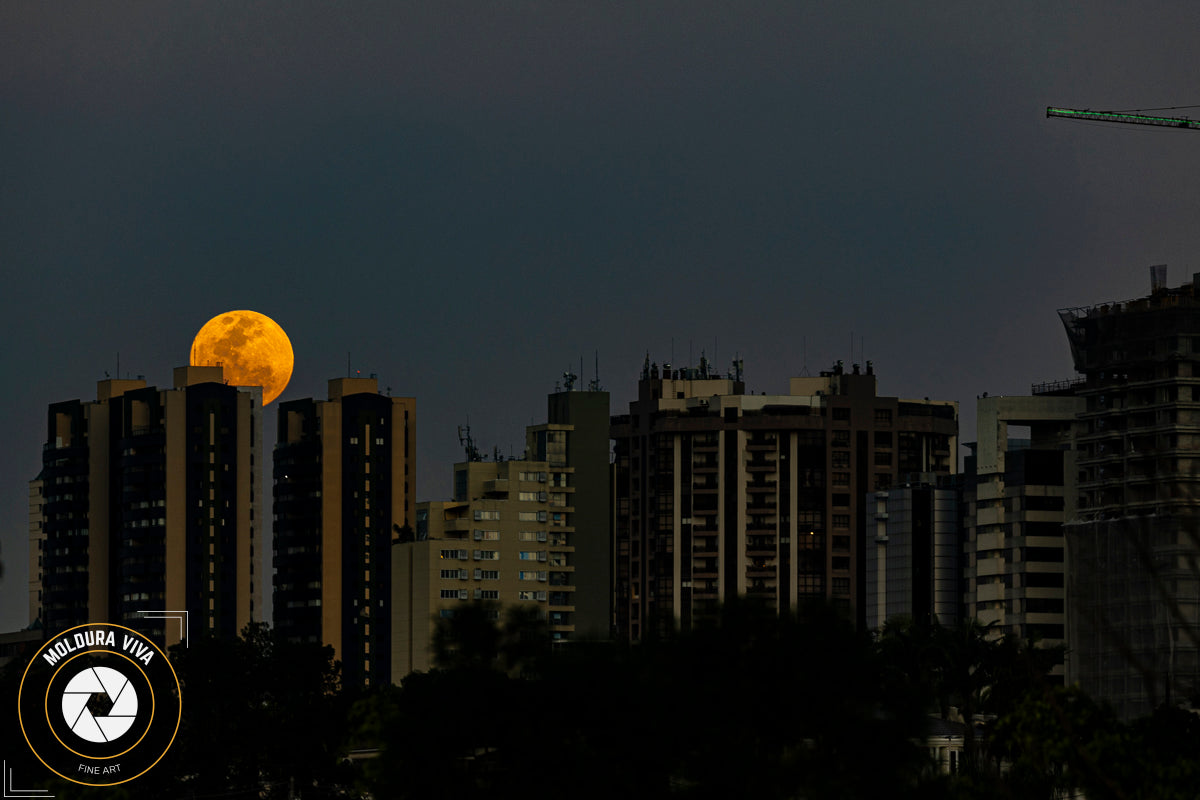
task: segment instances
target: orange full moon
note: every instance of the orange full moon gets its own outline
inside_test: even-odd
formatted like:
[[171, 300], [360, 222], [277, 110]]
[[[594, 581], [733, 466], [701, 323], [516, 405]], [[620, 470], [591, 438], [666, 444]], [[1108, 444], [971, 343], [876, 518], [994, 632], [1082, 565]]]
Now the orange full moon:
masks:
[[272, 319], [262, 314], [247, 310], [234, 310], [217, 315], [208, 321], [196, 335], [191, 347], [190, 364], [194, 366], [223, 366], [225, 379], [229, 384], [239, 386], [261, 386], [263, 390], [263, 407], [275, 400], [288, 384], [294, 367], [294, 353], [289, 339], [283, 329]]

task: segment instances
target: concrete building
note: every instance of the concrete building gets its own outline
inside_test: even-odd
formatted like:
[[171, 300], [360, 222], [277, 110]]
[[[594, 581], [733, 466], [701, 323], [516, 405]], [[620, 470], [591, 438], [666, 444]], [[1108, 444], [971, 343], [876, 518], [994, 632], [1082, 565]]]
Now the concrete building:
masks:
[[1151, 295], [1136, 300], [1060, 310], [1076, 368], [1087, 381], [1078, 391], [1087, 406], [1081, 415], [1078, 511], [1066, 530], [1071, 657], [1069, 678], [1128, 717], [1147, 713], [1159, 703], [1196, 696], [1200, 689], [1200, 515], [1200, 275], [1178, 288], [1165, 288], [1165, 270], [1154, 275]]
[[611, 636], [613, 616], [612, 597], [611, 480], [609, 425], [610, 398], [608, 392], [593, 388], [587, 391], [568, 390], [548, 395], [547, 423], [527, 428], [527, 458], [547, 463], [552, 473], [560, 475], [560, 485], [550, 488], [549, 513], [552, 526], [565, 529], [575, 561], [582, 566], [573, 573], [574, 597], [572, 620], [575, 635], [591, 639], [606, 639]]
[[[608, 425], [609, 394], [594, 387], [588, 391], [563, 391], [548, 395], [548, 423], [527, 427], [525, 460], [463, 462], [454, 466], [454, 500], [419, 503], [416, 539], [394, 547], [393, 681], [432, 667], [431, 639], [438, 620], [452, 615], [467, 602], [483, 601], [536, 608], [555, 642], [609, 637], [611, 626], [611, 560]], [[467, 452], [477, 458], [472, 444]]]
[[959, 487], [948, 484], [938, 486], [931, 476], [918, 476], [890, 490], [872, 493], [867, 502], [874, 510], [875, 536], [866, 547], [866, 627], [876, 631], [889, 619], [907, 617], [922, 625], [937, 624], [952, 627], [962, 618], [962, 558], [963, 546], [959, 514]]
[[902, 476], [917, 473], [951, 474], [956, 470], [957, 412], [956, 403], [879, 397], [872, 368], [846, 373], [840, 365], [818, 377], [792, 378], [786, 395], [747, 395], [739, 370], [726, 378], [714, 374], [702, 358], [701, 367], [676, 370], [646, 363], [630, 413], [612, 419], [611, 437], [615, 440], [615, 590], [618, 636], [633, 641], [677, 627], [689, 628], [697, 618], [714, 613], [719, 603], [741, 596], [760, 599], [779, 609], [796, 609], [806, 598], [826, 598], [865, 627], [865, 549], [868, 526], [867, 493], [892, 488]]
[[144, 615], [154, 612], [187, 610], [190, 634], [232, 637], [261, 614], [262, 548], [259, 467], [261, 463], [261, 390], [225, 386], [221, 367], [179, 367], [174, 372], [174, 389], [160, 390], [139, 380], [101, 380], [95, 402], [67, 401], [50, 405], [42, 471], [31, 486], [31, 577], [36, 556], [40, 578], [37, 605], [46, 635], [89, 622], [115, 622], [140, 629], [168, 646], [181, 640], [180, 625]]
[[301, 399], [279, 404], [278, 435], [274, 456], [274, 619], [277, 632], [291, 641], [329, 644], [341, 661], [345, 685], [368, 686], [391, 680], [392, 547], [406, 525], [411, 528], [416, 520], [415, 484], [416, 411], [414, 398], [381, 396], [375, 378], [340, 378], [329, 381], [328, 400]]
[[[1070, 385], [1037, 387], [1038, 396], [986, 397], [977, 400], [977, 439], [967, 463], [964, 485], [967, 535], [965, 573], [967, 614], [1000, 633], [1011, 634], [1049, 646], [1065, 644], [1066, 602], [1063, 523], [1074, 516], [1077, 461], [1074, 440], [1075, 419], [1084, 406]], [[1062, 666], [1054, 670], [1061, 678]]]

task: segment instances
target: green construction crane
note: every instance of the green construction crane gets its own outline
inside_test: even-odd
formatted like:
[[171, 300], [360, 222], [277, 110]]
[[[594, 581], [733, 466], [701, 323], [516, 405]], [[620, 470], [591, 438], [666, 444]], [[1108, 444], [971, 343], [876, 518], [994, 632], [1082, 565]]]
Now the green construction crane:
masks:
[[1133, 124], [1138, 124], [1190, 129], [1200, 129], [1200, 122], [1182, 117], [1171, 117], [1155, 116], [1126, 112], [1104, 111], [1096, 111], [1047, 107], [1047, 117], [1058, 117], [1070, 119]]

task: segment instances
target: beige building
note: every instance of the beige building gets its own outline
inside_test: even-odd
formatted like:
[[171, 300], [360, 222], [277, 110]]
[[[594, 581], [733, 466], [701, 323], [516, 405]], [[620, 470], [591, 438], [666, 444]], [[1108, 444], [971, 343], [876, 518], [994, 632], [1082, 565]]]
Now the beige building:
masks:
[[536, 608], [556, 640], [569, 639], [574, 632], [575, 550], [571, 545], [564, 515], [572, 510], [571, 469], [544, 461], [513, 461], [499, 462], [468, 462], [455, 465], [455, 500], [418, 503], [417, 540], [395, 546], [393, 560], [396, 612], [393, 616], [393, 680], [398, 681], [411, 671], [425, 671], [433, 666], [430, 646], [437, 619], [453, 616], [456, 610], [473, 601], [489, 601], [502, 606], [518, 605]]
[[[1036, 396], [987, 397], [977, 400], [977, 441], [967, 466], [968, 479], [965, 491], [967, 536], [965, 580], [967, 615], [1003, 633], [1010, 633], [1049, 646], [1066, 644], [1066, 560], [1063, 523], [1075, 516], [1078, 461], [1075, 445], [1075, 423], [1085, 401], [1072, 395], [1072, 386], [1046, 387]], [[1064, 668], [1058, 666], [1054, 674], [1061, 676]]]
[[262, 548], [259, 466], [261, 462], [261, 389], [227, 386], [220, 367], [182, 367], [175, 369], [173, 389], [159, 390], [142, 379], [100, 381], [95, 402], [67, 401], [50, 405], [42, 471], [31, 487], [31, 559], [38, 557], [37, 607], [47, 634], [88, 622], [113, 622], [136, 627], [169, 646], [181, 640], [183, 624], [153, 616], [158, 613], [186, 611], [189, 633], [232, 637], [261, 614]]
[[345, 684], [367, 687], [391, 679], [392, 548], [404, 529], [415, 522], [416, 399], [380, 395], [376, 378], [340, 378], [329, 381], [328, 400], [301, 399], [279, 404], [277, 445], [274, 454], [274, 621], [277, 632], [291, 641], [329, 644], [342, 664]]
[[450, 615], [467, 602], [485, 601], [536, 609], [555, 642], [583, 639], [608, 639], [612, 624], [611, 509], [609, 447], [609, 395], [593, 382], [586, 391], [569, 388], [547, 395], [547, 423], [527, 427], [524, 460], [484, 462], [468, 442], [469, 461], [454, 466], [454, 500], [419, 503], [416, 538], [393, 548], [393, 680], [398, 681], [411, 671], [431, 668], [430, 640], [437, 620]]

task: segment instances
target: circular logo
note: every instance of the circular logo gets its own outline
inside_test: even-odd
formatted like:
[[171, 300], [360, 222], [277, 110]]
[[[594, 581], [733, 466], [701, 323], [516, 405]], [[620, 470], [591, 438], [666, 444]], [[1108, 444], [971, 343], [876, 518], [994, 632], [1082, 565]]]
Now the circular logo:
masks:
[[123, 626], [100, 623], [78, 626], [54, 637], [38, 650], [22, 678], [18, 706], [21, 729], [34, 754], [53, 772], [73, 782], [95, 786], [111, 786], [137, 778], [160, 760], [172, 744], [180, 722], [181, 707], [178, 678], [164, 651], [140, 633]]
[[[62, 711], [72, 733], [92, 743], [107, 743], [119, 738], [131, 729], [137, 716], [137, 694], [130, 681], [120, 670], [103, 666], [92, 666], [79, 671], [68, 683], [62, 697]], [[97, 702], [97, 698], [107, 699], [107, 713], [95, 714], [104, 704]]]

